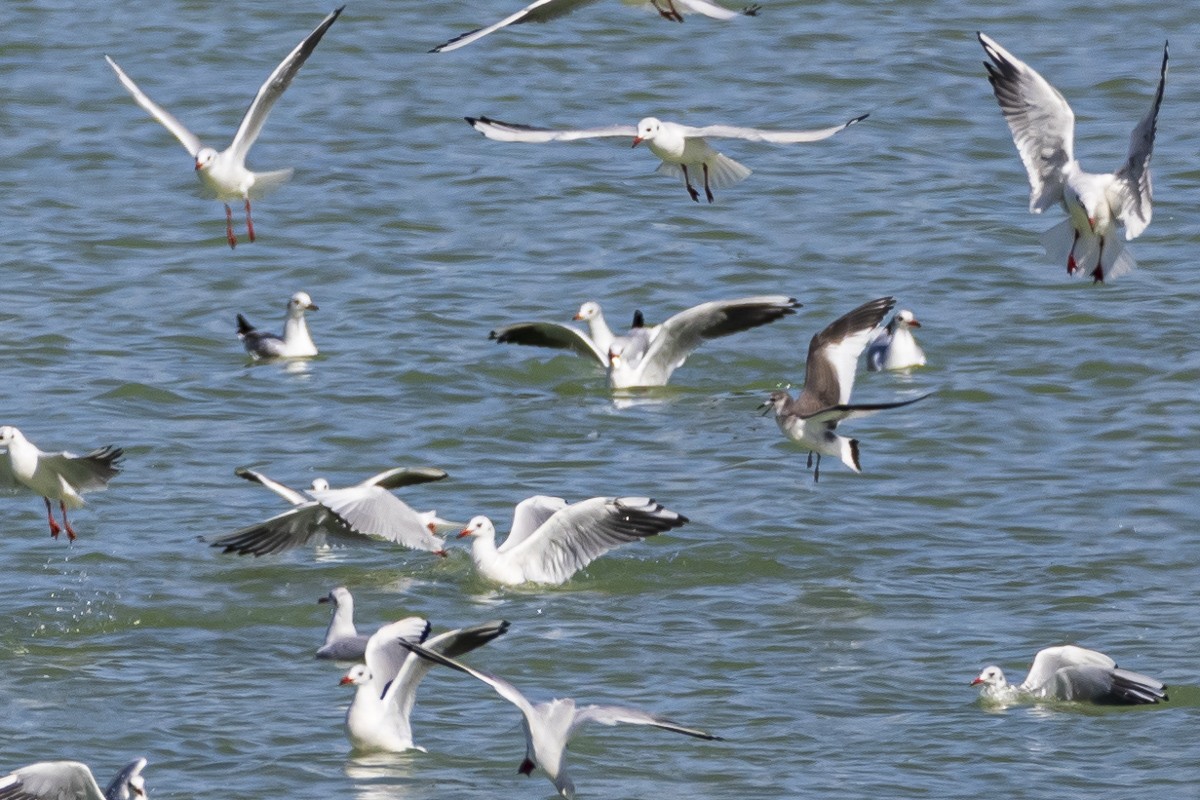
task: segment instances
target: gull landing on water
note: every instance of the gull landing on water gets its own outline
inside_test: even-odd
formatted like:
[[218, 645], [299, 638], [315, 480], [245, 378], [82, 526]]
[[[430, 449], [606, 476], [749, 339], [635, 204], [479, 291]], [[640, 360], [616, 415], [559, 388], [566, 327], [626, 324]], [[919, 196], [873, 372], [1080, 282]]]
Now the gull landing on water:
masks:
[[854, 472], [861, 472], [858, 440], [836, 435], [836, 428], [840, 422], [872, 415], [882, 410], [903, 407], [924, 399], [926, 395], [906, 401], [870, 404], [853, 404], [849, 402], [859, 358], [873, 331], [895, 304], [894, 298], [885, 297], [864, 304], [835, 321], [813, 337], [809, 346], [803, 391], [794, 399], [785, 389], [773, 392], [761, 406], [764, 414], [773, 412], [777, 423], [783, 433], [809, 450], [808, 467], [814, 469], [814, 483], [819, 479], [820, 460], [823, 454], [837, 457]]
[[39, 762], [18, 769], [0, 778], [0, 800], [144, 800], [147, 796], [144, 778], [141, 773], [147, 764], [146, 758], [138, 758], [126, 765], [113, 779], [102, 793], [89, 767], [81, 762], [67, 761]]
[[982, 698], [993, 703], [1009, 705], [1026, 698], [1036, 700], [1082, 701], [1103, 704], [1140, 705], [1167, 701], [1166, 686], [1156, 679], [1118, 667], [1112, 658], [1100, 652], [1072, 645], [1044, 648], [1036, 654], [1025, 681], [1016, 686], [1009, 685], [999, 666], [988, 666], [971, 682], [971, 686], [979, 686]]
[[[66, 451], [53, 453], [41, 451], [14, 426], [0, 426], [0, 447], [5, 449], [0, 455], [0, 490], [29, 490], [41, 496], [45, 502], [51, 536], [56, 539], [64, 528], [71, 542], [78, 537], [67, 517], [67, 507], [76, 509], [85, 505], [81, 495], [86, 492], [104, 490], [111, 479], [121, 472], [116, 462], [124, 455], [122, 448], [107, 446], [80, 457]], [[63, 523], [60, 528], [53, 515], [51, 501], [58, 499]]]
[[[546, 22], [565, 15], [583, 6], [591, 4], [596, 0], [536, 0], [531, 4], [494, 24], [465, 33], [433, 48], [429, 52], [448, 52], [465, 46], [487, 35], [510, 25], [532, 22]], [[650, 7], [663, 18], [669, 21], [683, 22], [683, 12], [692, 12], [720, 20], [732, 19], [740, 15], [755, 16], [760, 7], [756, 5], [750, 5], [740, 11], [730, 10], [707, 0], [623, 0], [625, 4]]]
[[498, 141], [536, 143], [610, 137], [632, 137], [634, 148], [644, 141], [649, 150], [662, 161], [657, 171], [663, 174], [682, 178], [692, 200], [699, 202], [699, 193], [692, 184], [692, 177], [702, 178], [705, 195], [710, 204], [715, 199], [711, 188], [721, 188], [738, 183], [751, 174], [751, 170], [710, 147], [705, 138], [732, 138], [780, 144], [810, 142], [826, 139], [870, 116], [865, 114], [840, 125], [822, 129], [799, 131], [776, 131], [721, 125], [690, 127], [649, 117], [642, 119], [636, 127], [621, 125], [581, 130], [555, 130], [504, 122], [486, 117], [465, 117], [468, 124], [488, 138]]
[[926, 357], [911, 331], [916, 328], [920, 328], [921, 324], [910, 310], [903, 309], [896, 313], [888, 324], [874, 334], [868, 346], [867, 353], [868, 369], [872, 371], [891, 370], [902, 370], [926, 365]]
[[225, 203], [228, 243], [232, 249], [237, 243], [232, 224], [232, 210], [228, 204], [230, 200], [244, 200], [248, 238], [252, 243], [255, 239], [250, 200], [262, 196], [286, 182], [294, 172], [291, 168], [257, 174], [245, 168], [245, 158], [260, 132], [274, 104], [285, 91], [326, 32], [343, 10], [344, 6], [330, 14], [280, 63], [261, 86], [242, 119], [230, 145], [221, 152], [203, 145], [198, 138], [172, 115], [149, 98], [108, 55], [104, 56], [123, 85], [139, 105], [173, 134], [195, 160], [195, 171], [204, 187], [214, 196]]
[[272, 333], [259, 331], [247, 321], [243, 315], [237, 314], [238, 329], [237, 334], [249, 355], [255, 360], [279, 358], [304, 358], [317, 356], [318, 351], [309, 333], [305, 318], [305, 312], [319, 310], [318, 306], [312, 302], [311, 298], [306, 292], [296, 292], [290, 299], [287, 305], [287, 316], [282, 337]]
[[1036, 72], [983, 33], [976, 34], [991, 62], [984, 62], [990, 81], [1031, 183], [1030, 212], [1039, 213], [1059, 203], [1070, 217], [1044, 234], [1041, 240], [1050, 256], [1066, 260], [1068, 274], [1089, 273], [1097, 283], [1130, 272], [1137, 264], [1117, 235], [1117, 223], [1124, 225], [1126, 241], [1136, 238], [1151, 223], [1152, 197], [1150, 166], [1158, 113], [1163, 99], [1168, 60], [1168, 46], [1164, 44], [1159, 83], [1150, 109], [1132, 132], [1126, 162], [1114, 173], [1099, 174], [1084, 172], [1073, 154], [1074, 115], [1063, 95]]
[[681, 725], [673, 721], [636, 708], [606, 705], [577, 706], [574, 700], [569, 698], [554, 699], [547, 702], [532, 703], [514, 686], [503, 679], [474, 669], [431, 647], [424, 647], [410, 639], [401, 639], [400, 645], [421, 657], [472, 676], [490, 686], [499, 696], [513, 704], [521, 711], [526, 743], [526, 754], [518, 770], [520, 774], [530, 775], [535, 768], [541, 768], [562, 797], [574, 798], [575, 787], [566, 769], [566, 748], [579, 729], [589, 723], [613, 726], [621, 723], [650, 726], [709, 741], [724, 741], [721, 737], [705, 731]]

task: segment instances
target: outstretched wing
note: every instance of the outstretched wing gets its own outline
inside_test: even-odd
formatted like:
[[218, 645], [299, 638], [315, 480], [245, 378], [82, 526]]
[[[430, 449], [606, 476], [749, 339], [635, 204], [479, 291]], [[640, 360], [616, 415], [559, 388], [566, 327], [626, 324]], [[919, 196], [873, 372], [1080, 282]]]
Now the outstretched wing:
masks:
[[138, 104], [172, 133], [183, 145], [193, 159], [202, 147], [200, 140], [172, 115], [149, 98], [116, 63], [112, 58], [106, 55], [105, 60], [115, 72], [121, 83], [133, 97]]
[[381, 699], [386, 695], [410, 654], [402, 645], [402, 642], [424, 642], [431, 630], [431, 623], [426, 619], [419, 617], [409, 617], [383, 626], [369, 637], [364, 655], [364, 660], [370, 674], [373, 688]]
[[1072, 645], [1043, 648], [1036, 654], [1022, 686], [1025, 690], [1034, 691], [1052, 681], [1056, 672], [1066, 667], [1094, 666], [1110, 669], [1116, 668], [1116, 662], [1108, 656], [1097, 651]]
[[319, 502], [307, 501], [306, 503], [262, 522], [241, 529], [214, 540], [210, 546], [223, 548], [223, 552], [258, 556], [278, 553], [313, 542], [321, 544], [327, 537], [346, 536], [345, 524]]
[[516, 505], [509, 534], [500, 549], [510, 549], [526, 539], [558, 512], [569, 506], [564, 498], [538, 495], [529, 497]]
[[274, 492], [292, 504], [298, 506], [309, 502], [308, 498], [303, 494], [272, 479], [259, 472], [243, 467], [235, 468], [234, 475], [246, 480], [260, 484]]
[[531, 22], [545, 22], [565, 15], [596, 0], [534, 0], [536, 1], [494, 24], [461, 34], [442, 44], [432, 48], [429, 52], [448, 52], [465, 46], [487, 35], [510, 25]]
[[782, 144], [812, 142], [826, 139], [867, 118], [870, 114], [864, 114], [839, 125], [820, 129], [789, 131], [766, 130], [725, 125], [714, 125], [699, 127], [684, 127], [684, 135], [690, 137], [735, 138], [753, 141]]
[[931, 394], [926, 394], [919, 397], [904, 401], [870, 404], [848, 404], [832, 406], [809, 415], [801, 415], [803, 419], [817, 423], [824, 422], [838, 422], [870, 416], [880, 411], [906, 406], [927, 398]]
[[332, 12], [299, 44], [289, 54], [275, 69], [259, 89], [243, 117], [230, 146], [238, 161], [242, 161], [259, 134], [274, 104], [285, 91], [326, 32], [343, 10], [343, 5]]
[[448, 473], [440, 469], [424, 467], [419, 468], [399, 467], [384, 471], [361, 482], [359, 486], [363, 487], [372, 486], [378, 486], [387, 490], [391, 490], [403, 487], [442, 480], [448, 477]]
[[440, 664], [472, 676], [490, 686], [502, 697], [518, 707], [524, 715], [529, 716], [533, 711], [533, 706], [528, 700], [515, 686], [503, 679], [477, 670], [442, 653], [408, 641], [402, 641], [400, 645], [419, 656], [435, 663]]
[[607, 354], [601, 351], [587, 334], [574, 327], [550, 322], [523, 322], [514, 324], [489, 332], [489, 338], [498, 342], [572, 350], [579, 355], [596, 359], [603, 367], [608, 365]]
[[69, 761], [40, 762], [20, 768], [9, 774], [0, 778], [0, 800], [105, 800], [89, 768], [84, 763]]
[[488, 138], [499, 141], [533, 143], [539, 143], [555, 141], [569, 141], [590, 138], [632, 136], [636, 135], [636, 127], [631, 125], [617, 125], [599, 128], [572, 130], [556, 130], [500, 121], [483, 116], [478, 118], [466, 117], [467, 123]]
[[834, 406], [846, 405], [851, 395], [859, 357], [870, 339], [874, 330], [896, 303], [893, 297], [883, 297], [864, 304], [836, 320], [814, 336], [810, 342], [806, 363], [805, 385], [796, 402], [796, 410], [802, 417], [810, 416]]
[[593, 723], [611, 726], [622, 723], [651, 726], [705, 740], [723, 740], [721, 737], [702, 730], [681, 725], [666, 718], [635, 708], [606, 705], [588, 705], [576, 709], [575, 718], [570, 730], [573, 734], [582, 724]]
[[1129, 152], [1125, 164], [1116, 172], [1117, 182], [1108, 189], [1116, 194], [1108, 200], [1117, 210], [1116, 216], [1125, 225], [1125, 236], [1128, 241], [1137, 237], [1150, 224], [1152, 213], [1152, 187], [1149, 167], [1156, 133], [1157, 116], [1163, 99], [1168, 60], [1168, 44], [1164, 44], [1159, 83], [1151, 108], [1131, 133]]
[[82, 456], [76, 456], [66, 452], [58, 453], [39, 453], [39, 462], [56, 473], [78, 492], [97, 491], [105, 489], [109, 481], [121, 471], [116, 463], [124, 453], [120, 447], [108, 446]]
[[436, 551], [443, 550], [444, 542], [433, 535], [420, 516], [413, 509], [386, 490], [378, 486], [359, 486], [340, 489], [309, 490], [310, 496], [341, 518], [353, 533], [373, 538], [394, 542], [413, 549]]
[[[501, 636], [508, 630], [510, 623], [501, 620], [461, 629], [456, 629], [437, 635], [424, 643], [425, 647], [450, 658], [454, 658], [476, 649]], [[432, 667], [434, 663], [406, 650], [406, 658], [390, 689], [403, 719], [408, 719], [415, 701], [417, 687]]]

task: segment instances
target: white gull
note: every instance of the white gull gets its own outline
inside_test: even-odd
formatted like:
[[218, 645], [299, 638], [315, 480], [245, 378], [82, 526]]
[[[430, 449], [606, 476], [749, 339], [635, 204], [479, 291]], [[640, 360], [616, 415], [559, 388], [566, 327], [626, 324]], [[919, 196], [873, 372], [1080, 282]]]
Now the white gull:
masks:
[[873, 371], [890, 370], [900, 370], [926, 365], [926, 356], [913, 335], [912, 329], [922, 327], [911, 310], [903, 309], [896, 313], [886, 326], [878, 330], [871, 339], [867, 349], [867, 368]]
[[317, 356], [318, 352], [309, 332], [305, 318], [305, 312], [320, 310], [306, 292], [297, 292], [291, 296], [287, 305], [287, 314], [282, 337], [272, 333], [258, 330], [245, 319], [242, 314], [237, 315], [238, 330], [237, 334], [247, 352], [255, 359], [294, 358], [304, 358]]
[[999, 666], [988, 666], [971, 682], [971, 686], [979, 686], [982, 698], [993, 703], [1008, 705], [1025, 698], [1039, 700], [1084, 701], [1105, 704], [1154, 704], [1168, 700], [1166, 686], [1156, 679], [1118, 667], [1113, 659], [1100, 652], [1072, 645], [1044, 648], [1036, 654], [1025, 679], [1020, 685], [1010, 685]]
[[88, 765], [73, 761], [52, 761], [35, 763], [18, 769], [0, 778], [0, 800], [131, 800], [135, 798], [146, 798], [145, 782], [141, 773], [147, 763], [146, 758], [138, 758], [129, 763], [116, 775], [102, 793]]

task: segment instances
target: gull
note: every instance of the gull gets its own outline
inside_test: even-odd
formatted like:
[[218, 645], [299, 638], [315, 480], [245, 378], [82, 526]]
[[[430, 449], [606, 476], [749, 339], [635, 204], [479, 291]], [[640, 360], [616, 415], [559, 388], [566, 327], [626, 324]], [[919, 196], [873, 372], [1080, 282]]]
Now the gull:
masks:
[[839, 125], [821, 129], [801, 131], [774, 131], [723, 125], [690, 127], [649, 117], [642, 119], [636, 127], [621, 125], [579, 130], [555, 130], [504, 122], [486, 117], [465, 117], [468, 124], [488, 138], [498, 141], [536, 143], [606, 137], [632, 137], [633, 147], [645, 141], [650, 151], [662, 161], [657, 171], [662, 174], [682, 178], [688, 193], [694, 201], [699, 202], [699, 192], [692, 186], [689, 167], [702, 173], [705, 194], [709, 204], [715, 199], [711, 188], [721, 188], [738, 183], [751, 174], [751, 170], [710, 147], [705, 138], [734, 138], [779, 144], [809, 142], [825, 139], [867, 118], [867, 113]]
[[581, 355], [592, 357], [608, 370], [609, 383], [616, 389], [666, 385], [671, 375], [703, 341], [765, 325], [795, 312], [802, 305], [786, 295], [770, 295], [706, 302], [674, 315], [659, 325], [646, 327], [641, 312], [636, 312], [631, 330], [622, 336], [614, 336], [604, 320], [600, 306], [597, 302], [586, 302], [574, 319], [587, 319], [591, 327], [590, 336], [573, 327], [547, 322], [528, 322], [513, 324], [492, 332], [488, 337], [499, 342], [570, 349]]
[[1043, 234], [1042, 242], [1051, 257], [1066, 259], [1068, 274], [1088, 272], [1096, 282], [1120, 276], [1137, 266], [1116, 233], [1117, 222], [1124, 226], [1126, 241], [1136, 238], [1150, 224], [1152, 195], [1150, 166], [1159, 109], [1163, 99], [1169, 47], [1164, 43], [1159, 82], [1151, 108], [1132, 132], [1126, 162], [1114, 173], [1097, 174], [1083, 171], [1073, 153], [1074, 115], [1063, 95], [1035, 71], [981, 32], [977, 36], [991, 62], [984, 62], [990, 81], [1031, 183], [1030, 212], [1039, 214], [1057, 203], [1068, 213], [1068, 219]]
[[336, 587], [325, 596], [318, 599], [318, 603], [330, 603], [334, 611], [323, 644], [316, 652], [316, 658], [350, 662], [363, 660], [367, 643], [370, 637], [358, 633], [353, 621], [354, 605], [353, 597], [346, 587]]
[[443, 540], [434, 536], [436, 526], [443, 523], [434, 511], [419, 513], [390, 493], [390, 489], [444, 479], [448, 474], [435, 468], [395, 468], [384, 471], [350, 487], [333, 489], [323, 477], [313, 481], [312, 488], [303, 494], [250, 469], [238, 467], [234, 474], [247, 480], [262, 484], [293, 504], [295, 508], [257, 524], [239, 530], [215, 540], [210, 546], [224, 548], [224, 552], [258, 556], [286, 551], [312, 541], [320, 543], [330, 538], [343, 541], [360, 541], [364, 538], [390, 541], [411, 549], [425, 550], [441, 556], [446, 555]]
[[809, 449], [808, 467], [812, 468], [815, 454], [814, 482], [818, 480], [822, 454], [836, 457], [855, 472], [861, 472], [858, 440], [840, 436], [835, 431], [841, 421], [868, 416], [882, 410], [905, 406], [929, 396], [899, 402], [868, 404], [849, 404], [859, 356], [866, 346], [871, 333], [894, 306], [894, 298], [884, 297], [864, 304], [835, 321], [812, 338], [808, 351], [804, 388], [795, 399], [785, 390], [777, 390], [759, 407], [774, 413], [776, 422], [785, 435]]
[[[343, 685], [355, 685], [356, 693], [347, 712], [345, 724], [347, 737], [356, 751], [401, 752], [414, 749], [426, 751], [413, 743], [410, 720], [418, 686], [433, 664], [404, 649], [402, 642], [424, 642], [430, 631], [430, 624], [424, 619], [413, 617], [386, 625], [370, 637], [365, 654], [365, 664], [352, 666], [339, 683]], [[428, 649], [450, 657], [465, 654], [504, 634], [510, 625], [507, 621], [493, 621], [469, 628], [457, 629], [437, 635], [426, 642]]]
[[301, 291], [292, 295], [287, 305], [287, 316], [282, 337], [272, 333], [259, 331], [247, 321], [243, 315], [237, 314], [238, 331], [237, 335], [252, 358], [256, 360], [279, 358], [303, 358], [316, 356], [318, 351], [309, 333], [305, 318], [305, 312], [320, 310], [307, 293]]
[[[83, 492], [105, 490], [109, 481], [121, 471], [116, 463], [124, 453], [120, 447], [106, 446], [79, 457], [67, 451], [53, 453], [41, 451], [14, 426], [0, 426], [0, 444], [7, 458], [0, 458], [0, 489], [17, 490], [30, 490], [42, 497], [46, 506], [51, 537], [56, 538], [64, 528], [72, 542], [77, 536], [67, 517], [67, 508], [77, 509], [84, 505]], [[61, 528], [53, 517], [51, 499], [59, 501], [63, 524]]]
[[82, 763], [73, 761], [52, 761], [35, 763], [18, 769], [0, 778], [0, 800], [128, 800], [146, 797], [145, 782], [141, 773], [147, 763], [146, 758], [138, 758], [126, 765], [102, 792], [88, 766]]
[[[487, 35], [510, 25], [531, 22], [544, 22], [558, 18], [595, 1], [591, 0], [537, 0], [515, 13], [491, 25], [464, 33], [430, 50], [432, 53], [447, 52], [463, 47]], [[742, 15], [755, 16], [760, 6], [752, 5], [737, 12], [705, 0], [623, 0], [628, 5], [639, 5], [652, 7], [660, 16], [669, 21], [684, 22], [682, 12], [699, 13], [711, 18], [726, 20]]]
[[874, 334], [867, 348], [867, 368], [872, 371], [891, 370], [899, 370], [926, 365], [926, 356], [912, 334], [911, 329], [920, 328], [921, 324], [910, 309], [902, 309], [894, 315], [887, 325]]
[[494, 524], [485, 516], [475, 516], [459, 534], [459, 538], [472, 536], [472, 558], [478, 571], [487, 579], [504, 585], [518, 585], [528, 582], [555, 585], [565, 582], [577, 571], [615, 547], [682, 526], [689, 520], [646, 497], [597, 497], [568, 505], [562, 497], [532, 496], [516, 505], [510, 533], [502, 545], [496, 546]]
[[294, 171], [290, 168], [267, 172], [252, 172], [245, 167], [245, 158], [258, 136], [273, 106], [287, 88], [328, 29], [342, 12], [344, 6], [330, 13], [274, 70], [260, 88], [243, 117], [230, 145], [221, 152], [203, 145], [198, 138], [172, 115], [149, 98], [110, 56], [104, 56], [121, 82], [139, 105], [173, 134], [195, 160], [195, 171], [207, 193], [224, 202], [227, 226], [227, 240], [232, 249], [238, 241], [232, 228], [232, 210], [228, 204], [230, 200], [244, 200], [248, 238], [252, 243], [255, 239], [250, 200], [256, 199], [277, 188], [289, 179]]
[[402, 640], [401, 646], [425, 658], [472, 676], [493, 688], [497, 694], [517, 707], [523, 715], [522, 724], [526, 742], [526, 752], [518, 772], [527, 775], [540, 766], [562, 797], [574, 797], [574, 785], [566, 770], [566, 748], [580, 727], [588, 723], [612, 726], [620, 723], [650, 726], [706, 740], [723, 741], [722, 737], [694, 728], [688, 727], [640, 709], [610, 705], [595, 705], [577, 706], [573, 699], [563, 698], [533, 704], [515, 687], [504, 679], [477, 670], [411, 640]]
[[996, 703], [1011, 704], [1024, 697], [1040, 700], [1087, 701], [1102, 704], [1155, 704], [1167, 700], [1166, 686], [1156, 679], [1118, 667], [1112, 658], [1100, 652], [1072, 645], [1045, 648], [1036, 654], [1025, 681], [1016, 686], [1010, 686], [999, 666], [988, 666], [970, 684], [980, 687], [982, 698]]

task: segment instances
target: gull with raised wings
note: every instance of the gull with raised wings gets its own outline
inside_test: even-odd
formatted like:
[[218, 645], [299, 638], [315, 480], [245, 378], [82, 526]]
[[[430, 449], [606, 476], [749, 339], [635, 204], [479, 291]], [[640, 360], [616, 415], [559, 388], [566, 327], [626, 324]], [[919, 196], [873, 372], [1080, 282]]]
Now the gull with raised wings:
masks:
[[81, 762], [69, 761], [38, 762], [18, 769], [0, 778], [0, 800], [132, 800], [147, 797], [142, 771], [147, 765], [146, 758], [138, 758], [126, 765], [102, 792], [89, 767]]
[[971, 686], [979, 686], [982, 698], [991, 703], [1010, 705], [1023, 699], [1073, 701], [1127, 705], [1156, 704], [1167, 700], [1166, 687], [1162, 682], [1142, 674], [1119, 668], [1113, 659], [1100, 652], [1072, 645], [1044, 648], [1036, 654], [1024, 682], [1015, 686], [1009, 684], [1000, 668], [994, 665], [988, 666], [971, 682]]

